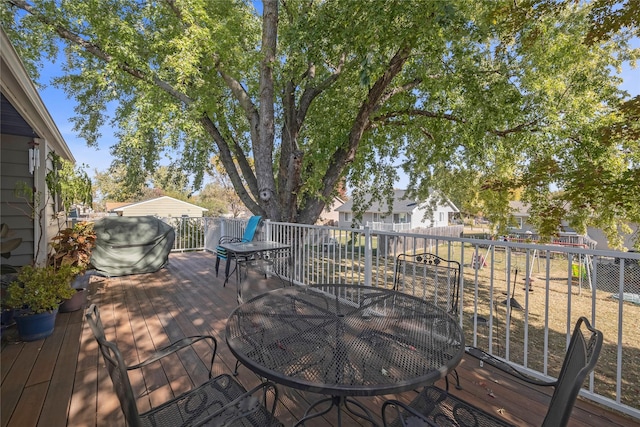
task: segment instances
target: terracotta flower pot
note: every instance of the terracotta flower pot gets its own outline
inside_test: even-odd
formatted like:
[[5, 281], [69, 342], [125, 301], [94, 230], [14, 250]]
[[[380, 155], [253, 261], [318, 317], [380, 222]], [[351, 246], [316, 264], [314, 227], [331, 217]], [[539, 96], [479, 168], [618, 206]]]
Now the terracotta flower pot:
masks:
[[63, 313], [76, 311], [80, 309], [84, 306], [87, 299], [87, 292], [85, 288], [76, 288], [76, 294], [69, 299], [61, 303], [59, 307], [59, 312]]

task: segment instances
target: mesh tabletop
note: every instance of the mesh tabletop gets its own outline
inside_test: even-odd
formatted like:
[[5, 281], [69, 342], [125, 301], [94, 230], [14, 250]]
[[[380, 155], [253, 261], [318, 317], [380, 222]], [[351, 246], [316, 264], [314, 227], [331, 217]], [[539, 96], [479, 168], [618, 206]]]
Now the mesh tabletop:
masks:
[[324, 285], [311, 287], [294, 287], [279, 289], [259, 296], [237, 307], [228, 319], [226, 333], [228, 346], [241, 363], [258, 374], [281, 384], [299, 389], [338, 396], [366, 396], [401, 392], [432, 383], [442, 377], [459, 363], [464, 352], [463, 334], [457, 322], [443, 310], [428, 302], [396, 291], [369, 287], [345, 285]]

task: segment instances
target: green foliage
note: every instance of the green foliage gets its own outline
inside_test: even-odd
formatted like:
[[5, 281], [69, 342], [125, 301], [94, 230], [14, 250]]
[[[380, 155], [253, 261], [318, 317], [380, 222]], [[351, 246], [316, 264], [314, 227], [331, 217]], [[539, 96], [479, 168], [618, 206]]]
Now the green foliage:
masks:
[[16, 280], [9, 285], [8, 291], [7, 306], [16, 309], [27, 308], [35, 314], [57, 309], [59, 304], [64, 300], [72, 297], [76, 291], [70, 285], [71, 281], [77, 272], [76, 268], [69, 265], [65, 265], [58, 268], [52, 266], [38, 267], [29, 265], [21, 268]]
[[465, 209], [506, 224], [509, 200], [519, 191], [544, 232], [555, 233], [560, 218], [567, 217], [578, 229], [594, 223], [612, 230], [625, 221], [640, 222], [638, 186], [638, 139], [627, 132], [612, 132], [607, 141], [602, 130], [628, 129], [636, 116], [620, 108], [629, 100], [618, 90], [619, 80], [614, 71], [627, 61], [633, 63], [639, 53], [628, 45], [638, 28], [635, 1], [558, 2], [553, 0], [483, 1], [360, 0], [263, 2], [261, 17], [250, 1], [151, 2], [141, 7], [137, 1], [70, 0], [56, 3], [16, 1], [3, 3], [2, 21], [27, 62], [53, 52], [54, 30], [65, 44], [67, 74], [56, 81], [79, 101], [75, 129], [93, 145], [98, 139], [108, 105], [118, 102], [112, 124], [117, 127], [120, 141], [113, 151], [119, 165], [127, 165], [129, 183], [143, 184], [168, 154], [177, 170], [187, 171], [194, 188], [200, 188], [204, 174], [211, 170], [211, 158], [219, 158], [241, 202], [254, 213], [276, 220], [313, 223], [345, 178], [350, 187], [375, 193], [378, 199], [388, 199], [400, 170], [409, 176], [411, 196], [426, 199], [433, 192], [465, 202]]
[[590, 18], [592, 25], [585, 38], [586, 43], [593, 44], [597, 43], [602, 40], [610, 39], [622, 30], [627, 31], [632, 31], [637, 28], [640, 23], [640, 2], [637, 0], [594, 0], [592, 8], [590, 12]]
[[74, 203], [83, 204], [91, 206], [93, 197], [91, 180], [85, 170], [79, 167], [75, 167], [73, 163], [61, 157], [53, 151], [49, 153], [48, 158], [51, 163], [51, 168], [47, 172], [45, 179], [51, 197], [54, 199], [58, 198], [61, 202], [63, 211], [67, 212]]
[[139, 176], [137, 171], [132, 175], [128, 174], [128, 170], [124, 164], [113, 163], [107, 171], [103, 172], [96, 171], [94, 179], [94, 185], [96, 192], [97, 198], [102, 201], [131, 202], [142, 200], [146, 187], [145, 180], [138, 180]]
[[151, 172], [143, 173], [139, 170], [133, 170], [120, 163], [115, 163], [105, 172], [96, 171], [94, 187], [98, 198], [101, 202], [111, 201], [116, 202], [135, 202], [165, 195], [181, 200], [188, 201], [189, 195], [189, 177], [175, 165], [157, 167]]
[[209, 210], [204, 213], [208, 216], [219, 216], [230, 212], [235, 217], [239, 216], [240, 211], [246, 211], [246, 209], [233, 189], [234, 188], [225, 187], [217, 183], [209, 183], [200, 191], [198, 195], [194, 197], [194, 203]]

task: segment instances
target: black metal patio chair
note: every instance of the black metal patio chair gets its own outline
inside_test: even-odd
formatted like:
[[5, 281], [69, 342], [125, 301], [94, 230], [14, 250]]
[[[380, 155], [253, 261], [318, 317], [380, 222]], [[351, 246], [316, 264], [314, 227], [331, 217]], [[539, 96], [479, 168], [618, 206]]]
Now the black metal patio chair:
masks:
[[[118, 398], [128, 426], [133, 427], [152, 426], [156, 427], [199, 426], [283, 426], [274, 416], [278, 395], [277, 389], [273, 383], [265, 382], [248, 391], [227, 374], [212, 377], [212, 369], [217, 347], [217, 343], [214, 337], [208, 335], [187, 337], [159, 350], [142, 362], [127, 367], [116, 344], [106, 340], [98, 307], [93, 303], [87, 310], [86, 318], [97, 341]], [[197, 387], [143, 413], [139, 412], [128, 372], [141, 369], [200, 341], [209, 341], [212, 347], [211, 365], [209, 369], [209, 380]], [[273, 401], [269, 406], [266, 399], [269, 391], [273, 393]]]
[[[393, 289], [419, 297], [433, 303], [455, 317], [459, 314], [459, 283], [461, 272], [461, 266], [459, 262], [445, 259], [434, 254], [428, 253], [419, 253], [415, 254], [401, 254], [397, 256]], [[453, 370], [451, 374], [456, 380], [456, 388], [460, 389], [460, 383], [457, 371]], [[447, 390], [449, 386], [448, 377], [445, 377]]]
[[[220, 260], [223, 259], [226, 261], [225, 266], [225, 280], [222, 286], [226, 286], [230, 273], [230, 260], [236, 256], [232, 253], [228, 253], [226, 249], [220, 246], [219, 244], [228, 243], [251, 242], [254, 238], [258, 227], [262, 219], [262, 216], [253, 216], [248, 219], [242, 238], [234, 236], [223, 236], [219, 238], [218, 246], [216, 248], [216, 258], [215, 267], [216, 277], [218, 276]], [[247, 258], [243, 257], [241, 258], [244, 260]], [[238, 267], [236, 263], [236, 270]]]
[[[526, 382], [538, 385], [553, 386], [554, 390], [542, 427], [562, 427], [567, 425], [576, 399], [586, 377], [595, 367], [601, 350], [603, 339], [602, 333], [592, 327], [586, 318], [580, 317], [576, 323], [557, 381], [547, 381], [534, 379], [512, 367], [505, 362], [490, 355], [475, 349], [473, 354], [480, 357], [483, 362], [489, 363]], [[512, 426], [508, 422], [490, 414], [435, 386], [427, 387], [408, 405], [396, 400], [385, 401], [382, 406], [383, 425], [392, 427], [401, 426], [423, 425], [438, 426], [442, 425], [463, 427], [474, 426]], [[397, 415], [393, 421], [389, 421], [391, 408], [394, 408]]]

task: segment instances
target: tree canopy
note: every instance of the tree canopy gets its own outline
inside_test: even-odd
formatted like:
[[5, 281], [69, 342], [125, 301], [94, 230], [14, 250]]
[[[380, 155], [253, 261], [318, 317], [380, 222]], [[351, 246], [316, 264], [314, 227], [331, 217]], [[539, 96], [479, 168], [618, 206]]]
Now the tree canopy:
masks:
[[[615, 72], [626, 60], [635, 63], [638, 53], [628, 43], [638, 32], [638, 18], [632, 14], [634, 0], [586, 2], [542, 0], [507, 1], [345, 0], [279, 0], [252, 1], [168, 0], [142, 3], [134, 0], [3, 0], [2, 23], [34, 72], [41, 55], [54, 56], [60, 40], [64, 41], [66, 75], [56, 81], [78, 100], [76, 129], [91, 145], [99, 141], [99, 127], [111, 119], [121, 138], [112, 153], [133, 174], [156, 168], [165, 152], [178, 152], [177, 167], [192, 174], [198, 188], [213, 156], [219, 159], [243, 204], [253, 212], [275, 220], [313, 223], [344, 180], [354, 191], [355, 202], [364, 191], [382, 199], [389, 196], [400, 171], [408, 175], [410, 195], [423, 199], [435, 189], [442, 195], [479, 205], [493, 220], [506, 219], [508, 202], [514, 191], [520, 191], [541, 231], [553, 235], [561, 219], [567, 219], [581, 231], [589, 223], [612, 232], [624, 221], [640, 222], [640, 150], [636, 123], [623, 107], [630, 98], [618, 89], [620, 81]], [[106, 117], [107, 105], [117, 102], [114, 118]], [[608, 10], [620, 11], [612, 21]]]

